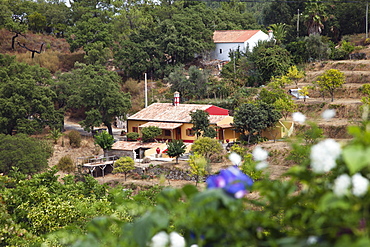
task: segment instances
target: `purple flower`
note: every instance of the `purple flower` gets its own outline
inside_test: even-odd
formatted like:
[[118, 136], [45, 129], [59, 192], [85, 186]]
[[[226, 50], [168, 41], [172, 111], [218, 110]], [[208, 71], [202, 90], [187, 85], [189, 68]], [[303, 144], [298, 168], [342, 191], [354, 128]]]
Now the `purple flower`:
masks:
[[232, 195], [236, 198], [241, 198], [247, 194], [247, 188], [253, 185], [253, 180], [242, 172], [235, 166], [232, 166], [228, 168], [220, 171], [219, 175], [213, 175], [207, 178], [206, 182], [209, 189], [217, 188], [221, 188], [227, 193]]

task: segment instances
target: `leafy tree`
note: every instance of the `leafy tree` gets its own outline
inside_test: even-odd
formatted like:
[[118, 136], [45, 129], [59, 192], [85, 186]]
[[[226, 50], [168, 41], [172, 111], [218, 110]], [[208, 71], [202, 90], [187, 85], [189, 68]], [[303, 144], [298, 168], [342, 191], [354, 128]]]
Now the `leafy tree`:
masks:
[[113, 173], [124, 173], [125, 177], [125, 182], [126, 180], [127, 174], [134, 169], [135, 169], [135, 164], [134, 160], [131, 157], [125, 156], [120, 158], [116, 161], [115, 160], [114, 166]]
[[198, 153], [198, 154], [203, 156], [208, 159], [214, 154], [218, 154], [222, 153], [223, 149], [222, 145], [215, 139], [207, 137], [203, 137], [195, 141], [191, 147], [191, 149], [194, 153]]
[[304, 102], [306, 102], [306, 99], [309, 93], [308, 88], [309, 87], [305, 86], [303, 87], [299, 90], [299, 94], [303, 96], [304, 96]]
[[190, 123], [194, 124], [193, 125], [192, 130], [194, 130], [198, 139], [199, 136], [201, 136], [202, 132], [206, 131], [209, 126], [210, 122], [209, 121], [209, 113], [205, 111], [199, 110], [194, 111], [196, 112], [192, 112], [190, 113], [191, 119]]
[[334, 93], [337, 88], [341, 88], [342, 86], [345, 82], [345, 78], [344, 73], [336, 69], [329, 69], [322, 75], [318, 77], [316, 82], [313, 83], [320, 89], [320, 90], [328, 92], [331, 97], [331, 102], [335, 101], [334, 100]]
[[94, 136], [95, 140], [94, 143], [98, 145], [103, 149], [105, 154], [107, 154], [107, 151], [111, 149], [115, 141], [113, 136], [111, 135], [106, 131], [102, 131], [101, 133]]
[[283, 76], [273, 77], [271, 79], [270, 83], [268, 85], [269, 88], [279, 88], [283, 89], [284, 88], [291, 83], [291, 79], [288, 76], [284, 75]]
[[38, 66], [30, 66], [26, 64], [16, 62], [14, 58], [7, 55], [0, 54], [0, 74], [2, 75], [0, 81], [0, 105], [2, 106], [0, 110], [0, 132], [5, 134], [22, 133], [32, 134], [42, 130], [45, 126], [56, 127], [60, 127], [60, 121], [63, 116], [61, 113], [55, 110], [53, 101], [57, 97], [49, 87], [51, 74], [47, 70]]
[[211, 50], [214, 46], [212, 39], [212, 31], [211, 27], [206, 27], [200, 12], [198, 11], [197, 7], [189, 7], [191, 8], [184, 9], [179, 13], [174, 14], [171, 19], [167, 19], [159, 23], [158, 31], [162, 34], [155, 41], [160, 44], [160, 46], [164, 53], [169, 55], [172, 64], [176, 64], [179, 63], [184, 64], [190, 61], [194, 58], [194, 54], [202, 54], [203, 51]]
[[217, 136], [217, 132], [214, 127], [210, 126], [204, 130], [203, 135], [205, 137], [215, 138]]
[[36, 12], [33, 13], [27, 16], [28, 20], [29, 27], [30, 27], [32, 31], [37, 32], [41, 32], [46, 26], [46, 17], [40, 13]]
[[296, 85], [298, 85], [298, 80], [304, 77], [305, 75], [304, 71], [297, 70], [299, 69], [294, 65], [289, 68], [287, 73], [286, 76], [292, 80], [293, 80]]
[[49, 131], [50, 133], [48, 137], [52, 139], [54, 142], [54, 144], [57, 144], [58, 141], [61, 136], [63, 135], [59, 129], [54, 128]]
[[271, 127], [279, 120], [281, 116], [279, 112], [272, 106], [270, 106], [266, 103], [262, 103], [258, 105], [252, 104], [242, 104], [238, 109], [237, 107], [234, 117], [234, 121], [233, 125], [236, 131], [242, 134], [247, 140], [249, 144], [253, 136], [259, 136], [260, 132], [265, 129]]
[[82, 20], [78, 21], [72, 26], [67, 29], [68, 37], [67, 35], [67, 40], [70, 45], [71, 52], [75, 51], [79, 48], [83, 47], [84, 50], [88, 55], [90, 50], [94, 49], [93, 43], [99, 42], [102, 44], [102, 48], [111, 47], [113, 40], [113, 35], [111, 27], [111, 24], [106, 23], [102, 22], [101, 18], [95, 17], [94, 18], [90, 18], [86, 20]]
[[47, 142], [29, 137], [23, 134], [19, 134], [12, 136], [8, 135], [0, 134], [0, 173], [8, 174], [13, 167], [17, 168], [19, 172], [26, 174], [33, 174], [43, 170], [48, 167], [48, 159], [51, 155], [53, 151]]
[[279, 110], [281, 114], [285, 119], [286, 120], [288, 116], [292, 113], [296, 111], [297, 107], [298, 106], [294, 103], [293, 99], [286, 97], [282, 98], [280, 98], [275, 101], [273, 105], [278, 112]]
[[[154, 72], [160, 68], [160, 58], [163, 56], [158, 53], [159, 48], [157, 44], [151, 41], [146, 40], [142, 38], [132, 37], [132, 40], [121, 40], [118, 45], [114, 49], [114, 54], [115, 62], [118, 67], [122, 69], [125, 77], [131, 77], [140, 80], [146, 71], [148, 74], [153, 76]], [[139, 34], [136, 35], [139, 36]]]
[[271, 44], [273, 42], [259, 42], [257, 46], [253, 48], [252, 53], [248, 57], [249, 61], [253, 62], [253, 67], [256, 72], [254, 76], [256, 81], [259, 85], [264, 84], [270, 80], [274, 76], [280, 76], [285, 74], [291, 65], [291, 56], [287, 50], [279, 46]]
[[304, 40], [306, 47], [308, 59], [310, 61], [323, 60], [327, 59], [330, 53], [329, 45], [325, 42], [323, 41], [323, 37], [318, 34], [312, 34], [304, 38]]
[[273, 31], [273, 35], [277, 45], [281, 45], [285, 39], [285, 38], [287, 34], [287, 24], [283, 23], [275, 23], [277, 24], [272, 24], [268, 27]]
[[196, 187], [199, 182], [199, 180], [202, 176], [203, 177], [208, 174], [207, 169], [208, 163], [206, 159], [201, 155], [196, 153], [193, 154], [195, 155], [191, 155], [189, 160], [188, 163], [190, 167], [190, 171], [193, 176], [195, 176], [196, 182]]
[[[207, 90], [208, 78], [209, 76], [207, 71], [202, 69], [195, 66], [191, 66], [187, 72], [182, 66], [178, 67], [172, 72], [169, 75], [166, 79], [171, 85], [171, 89], [174, 93], [176, 91], [180, 92], [183, 98], [197, 98], [199, 99], [205, 97]], [[188, 76], [185, 75], [188, 74]]]
[[142, 137], [143, 141], [151, 141], [157, 137], [158, 136], [162, 134], [162, 129], [159, 128], [155, 126], [149, 126], [141, 129]]
[[100, 126], [102, 122], [108, 129], [108, 134], [113, 135], [112, 124], [116, 116], [125, 116], [131, 104], [129, 95], [120, 91], [120, 80], [117, 73], [107, 70], [103, 67], [98, 65], [92, 65], [78, 64], [76, 69], [71, 71], [71, 75], [69, 79], [73, 78], [75, 83], [70, 86], [74, 89], [69, 99], [69, 104], [71, 107], [84, 108], [86, 117], [80, 123], [86, 131], [91, 131], [96, 126]]
[[167, 152], [166, 152], [169, 157], [175, 157], [176, 159], [176, 164], [178, 164], [178, 159], [181, 155], [185, 153], [186, 149], [186, 145], [184, 144], [182, 140], [172, 140], [172, 141], [168, 143]]
[[305, 24], [307, 27], [308, 35], [316, 34], [319, 35], [321, 34], [324, 27], [323, 21], [324, 23], [328, 18], [326, 8], [326, 3], [320, 2], [316, 0], [312, 0], [307, 2], [306, 3], [305, 10], [303, 14], [303, 18], [305, 19]]

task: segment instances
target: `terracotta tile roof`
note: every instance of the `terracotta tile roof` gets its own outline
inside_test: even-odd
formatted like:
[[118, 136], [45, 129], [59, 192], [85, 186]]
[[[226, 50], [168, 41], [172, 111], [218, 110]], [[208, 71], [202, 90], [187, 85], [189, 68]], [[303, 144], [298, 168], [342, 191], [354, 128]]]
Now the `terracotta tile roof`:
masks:
[[161, 129], [163, 129], [170, 130], [175, 129], [184, 124], [180, 123], [173, 123], [157, 122], [148, 122], [139, 126], [141, 128], [152, 126], [155, 126]]
[[[177, 106], [173, 106], [172, 103], [154, 103], [138, 112], [132, 116], [128, 117], [128, 120], [139, 120], [155, 122], [169, 122], [186, 123], [190, 122], [191, 118], [189, 113], [198, 110], [202, 110], [204, 111], [213, 105], [186, 104], [181, 104]], [[214, 117], [226, 117], [224, 116], [217, 116], [211, 115], [210, 119]], [[215, 123], [212, 119], [211, 123]]]
[[213, 35], [214, 44], [215, 43], [242, 43], [248, 40], [249, 39], [258, 32], [261, 30], [216, 30]]
[[161, 143], [154, 143], [156, 142], [150, 143], [130, 142], [126, 141], [125, 141], [118, 141], [114, 143], [112, 147], [112, 150], [135, 150], [139, 148], [152, 148], [161, 145]]

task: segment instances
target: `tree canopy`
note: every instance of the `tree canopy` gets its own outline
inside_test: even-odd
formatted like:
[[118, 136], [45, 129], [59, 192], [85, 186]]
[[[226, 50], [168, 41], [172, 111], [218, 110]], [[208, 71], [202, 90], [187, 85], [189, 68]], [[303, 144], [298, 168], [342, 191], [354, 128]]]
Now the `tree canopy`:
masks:
[[47, 142], [30, 137], [24, 134], [19, 134], [12, 136], [8, 135], [0, 134], [0, 173], [8, 174], [12, 170], [16, 170], [24, 174], [33, 174], [41, 171], [48, 167], [48, 158], [52, 155], [53, 151]]
[[131, 106], [130, 95], [121, 91], [120, 88], [120, 79], [116, 72], [109, 71], [100, 65], [92, 65], [78, 64], [76, 69], [72, 70], [69, 74], [60, 75], [60, 80], [66, 79], [66, 81], [73, 82], [69, 85], [73, 90], [68, 101], [70, 107], [80, 108], [84, 109], [85, 115], [85, 119], [79, 123], [86, 129], [90, 131], [95, 127], [99, 126], [103, 123], [108, 129], [108, 134], [113, 135], [112, 128], [112, 124], [116, 117], [125, 117], [126, 114]]
[[43, 129], [45, 126], [56, 127], [60, 128], [61, 120], [64, 116], [54, 108], [54, 101], [57, 95], [49, 88], [51, 77], [50, 72], [45, 69], [38, 66], [32, 66], [22, 63], [16, 62], [14, 58], [7, 55], [0, 54], [0, 105], [2, 106], [0, 110], [0, 132], [5, 134], [22, 133], [32, 134]]
[[345, 78], [344, 73], [336, 69], [330, 69], [325, 72], [325, 73], [318, 77], [316, 82], [313, 83], [318, 86], [320, 91], [327, 92], [328, 92], [331, 97], [331, 100], [333, 103], [334, 99], [334, 94], [335, 90], [341, 87], [345, 82]]
[[261, 131], [265, 129], [273, 126], [281, 117], [281, 113], [277, 111], [274, 107], [270, 105], [265, 103], [261, 103], [257, 105], [256, 104], [246, 103], [237, 108], [234, 117], [234, 121], [233, 125], [236, 131], [242, 134], [246, 139], [248, 143], [256, 141], [256, 138], [252, 137], [258, 137]]

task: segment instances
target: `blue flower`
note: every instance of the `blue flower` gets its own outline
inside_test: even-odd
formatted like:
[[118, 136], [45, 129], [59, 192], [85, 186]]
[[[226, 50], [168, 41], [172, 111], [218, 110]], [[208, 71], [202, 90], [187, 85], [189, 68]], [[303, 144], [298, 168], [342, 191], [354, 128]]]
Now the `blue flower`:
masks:
[[219, 175], [213, 175], [207, 178], [206, 183], [207, 181], [207, 188], [211, 189], [216, 188], [221, 188], [227, 193], [232, 195], [236, 198], [241, 198], [248, 193], [247, 188], [253, 185], [253, 180], [248, 176], [241, 171], [235, 166], [232, 166], [228, 168], [220, 171]]

